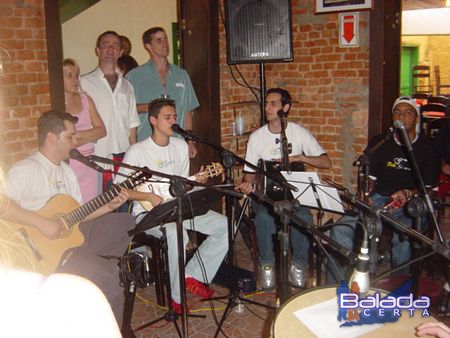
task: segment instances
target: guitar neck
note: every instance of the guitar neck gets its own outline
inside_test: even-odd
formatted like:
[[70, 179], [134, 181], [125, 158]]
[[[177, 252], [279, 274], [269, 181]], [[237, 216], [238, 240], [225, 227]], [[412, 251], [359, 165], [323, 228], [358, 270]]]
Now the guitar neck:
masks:
[[67, 214], [62, 217], [65, 223], [69, 226], [76, 224], [84, 219], [98, 209], [107, 204], [115, 198], [120, 192], [122, 187], [125, 188], [132, 188], [133, 185], [130, 179], [129, 179], [118, 185], [115, 185], [109, 190], [99, 195], [83, 205]]

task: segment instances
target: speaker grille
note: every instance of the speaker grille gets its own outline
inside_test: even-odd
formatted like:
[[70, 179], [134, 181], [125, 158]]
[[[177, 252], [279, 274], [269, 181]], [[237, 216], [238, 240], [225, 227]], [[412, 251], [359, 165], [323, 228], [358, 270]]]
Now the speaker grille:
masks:
[[292, 49], [291, 22], [291, 8], [289, 0], [228, 0], [225, 4], [226, 9], [227, 41], [228, 64], [243, 63], [276, 62], [291, 61], [293, 57]]

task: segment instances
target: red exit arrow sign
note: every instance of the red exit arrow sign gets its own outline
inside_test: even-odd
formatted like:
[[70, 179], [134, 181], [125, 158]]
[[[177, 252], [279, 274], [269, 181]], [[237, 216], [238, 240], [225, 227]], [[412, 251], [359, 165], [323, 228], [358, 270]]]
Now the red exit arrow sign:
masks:
[[341, 47], [355, 47], [359, 45], [359, 35], [358, 31], [359, 21], [359, 15], [356, 11], [355, 13], [343, 13], [339, 15], [339, 42]]

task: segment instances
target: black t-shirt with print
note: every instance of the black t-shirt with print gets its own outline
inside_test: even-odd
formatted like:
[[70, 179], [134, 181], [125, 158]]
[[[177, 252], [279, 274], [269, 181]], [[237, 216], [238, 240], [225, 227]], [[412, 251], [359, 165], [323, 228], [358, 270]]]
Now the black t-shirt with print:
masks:
[[[383, 144], [373, 152], [370, 162], [370, 174], [377, 178], [374, 191], [384, 196], [388, 196], [397, 191], [404, 189], [413, 189], [419, 187], [411, 165], [406, 147], [400, 145], [396, 143], [393, 136], [390, 136]], [[433, 143], [428, 139], [419, 134], [419, 138], [412, 144], [414, 154], [425, 185], [429, 185], [434, 186], [438, 181], [440, 162], [439, 154]], [[384, 138], [384, 135], [377, 135], [369, 143], [368, 149], [370, 149]]]

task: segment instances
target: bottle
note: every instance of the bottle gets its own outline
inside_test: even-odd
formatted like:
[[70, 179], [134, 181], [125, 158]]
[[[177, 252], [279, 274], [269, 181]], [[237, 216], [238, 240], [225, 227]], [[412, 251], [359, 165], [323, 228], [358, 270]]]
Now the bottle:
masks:
[[243, 135], [244, 133], [244, 118], [243, 118], [240, 113], [239, 116], [236, 117], [236, 134], [239, 135]]
[[236, 123], [234, 120], [231, 125], [231, 132], [232, 136], [235, 136], [236, 134]]
[[244, 313], [244, 305], [240, 299], [237, 299], [236, 302], [235, 313], [240, 314]]

